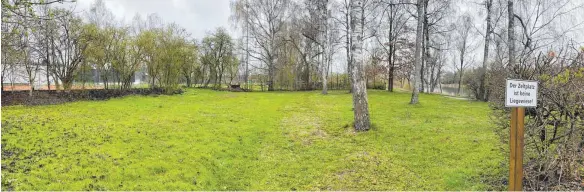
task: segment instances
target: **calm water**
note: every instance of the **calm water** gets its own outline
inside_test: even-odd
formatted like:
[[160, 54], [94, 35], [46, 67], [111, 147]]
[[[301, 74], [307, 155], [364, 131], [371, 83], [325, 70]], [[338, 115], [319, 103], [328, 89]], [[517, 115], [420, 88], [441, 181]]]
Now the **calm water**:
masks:
[[466, 97], [470, 97], [470, 93], [468, 89], [466, 89], [463, 85], [460, 91], [460, 95], [458, 95], [458, 84], [442, 84], [440, 90], [440, 87], [436, 87], [436, 90], [433, 92], [436, 93], [451, 96], [457, 96]]

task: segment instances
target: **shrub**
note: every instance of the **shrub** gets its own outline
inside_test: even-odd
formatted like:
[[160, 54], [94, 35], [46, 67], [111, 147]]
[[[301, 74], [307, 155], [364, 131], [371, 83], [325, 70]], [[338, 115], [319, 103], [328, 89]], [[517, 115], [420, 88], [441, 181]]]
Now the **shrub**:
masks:
[[[508, 145], [509, 135], [510, 108], [504, 108], [505, 90], [504, 82], [507, 77], [525, 79], [537, 80], [539, 84], [537, 108], [530, 108], [526, 109], [525, 129], [524, 172], [524, 190], [575, 190], [582, 189], [582, 179], [584, 175], [584, 149], [584, 70], [583, 53], [578, 54], [570, 65], [553, 63], [558, 60], [546, 59], [535, 60], [537, 67], [494, 68], [489, 74], [491, 81], [489, 81], [491, 96], [490, 107], [495, 110], [493, 117], [497, 125], [496, 133], [500, 136], [501, 141]], [[502, 150], [508, 155], [508, 146]]]

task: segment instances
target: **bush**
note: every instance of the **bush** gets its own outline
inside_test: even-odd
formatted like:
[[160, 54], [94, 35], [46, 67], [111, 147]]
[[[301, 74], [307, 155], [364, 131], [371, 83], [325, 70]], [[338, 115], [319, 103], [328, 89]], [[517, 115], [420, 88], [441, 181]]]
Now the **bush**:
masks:
[[[493, 117], [497, 125], [496, 133], [500, 136], [501, 141], [508, 146], [509, 132], [510, 109], [504, 107], [505, 91], [505, 81], [507, 77], [513, 78], [537, 80], [539, 84], [537, 108], [530, 108], [526, 109], [525, 130], [524, 175], [524, 190], [577, 190], [582, 189], [582, 180], [584, 173], [584, 66], [581, 52], [570, 66], [553, 64], [552, 59], [544, 59], [537, 63], [538, 68], [519, 67], [511, 68], [495, 68], [488, 73], [491, 80], [488, 83], [491, 95], [490, 107], [495, 110]], [[502, 150], [507, 154], [509, 149], [505, 146]]]
[[477, 68], [477, 69], [468, 70], [464, 76], [463, 77], [463, 83], [470, 92], [469, 96], [476, 98], [481, 98], [479, 95], [480, 83], [481, 79], [480, 78], [480, 69]]

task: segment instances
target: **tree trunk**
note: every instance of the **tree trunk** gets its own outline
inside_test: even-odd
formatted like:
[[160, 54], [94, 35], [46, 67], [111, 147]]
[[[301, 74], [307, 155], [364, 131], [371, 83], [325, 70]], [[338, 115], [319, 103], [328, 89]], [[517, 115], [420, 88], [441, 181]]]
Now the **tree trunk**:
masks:
[[82, 69], [81, 77], [82, 81], [82, 87], [83, 91], [85, 88], [86, 78], [85, 80], [86, 71], [85, 67], [86, 68], [85, 64], [83, 64]]
[[219, 75], [219, 80], [217, 86], [218, 84], [218, 88], [221, 88], [222, 81], [223, 79], [223, 74], [222, 69]]
[[420, 74], [420, 79], [421, 83], [420, 92], [424, 93], [425, 92], [426, 84], [425, 68], [427, 67], [427, 63], [429, 58], [428, 55], [429, 38], [428, 31], [428, 22], [427, 9], [428, 1], [430, 0], [424, 0], [423, 13], [423, 36], [426, 37], [422, 39], [422, 47], [423, 47], [421, 55], [422, 55], [422, 59], [420, 71], [421, 75]]
[[461, 85], [462, 79], [463, 73], [462, 75], [463, 71], [462, 69], [461, 69], [458, 82], [458, 86], [457, 95], [461, 95]]
[[389, 92], [393, 92], [393, 67], [393, 51], [395, 43], [393, 39], [393, 20], [394, 22], [393, 13], [393, 4], [390, 4], [389, 21], [389, 30], [388, 35], [389, 33], [389, 51], [387, 57], [388, 55], [388, 90]]
[[440, 80], [441, 74], [441, 66], [437, 66], [439, 67], [437, 72], [435, 76], [435, 80], [434, 80], [431, 88], [431, 92], [433, 93]]
[[339, 73], [337, 73], [336, 78], [336, 84], [337, 82], [336, 89], [339, 90], [340, 90], [339, 77]]
[[430, 73], [430, 79], [428, 87], [429, 85], [429, 93], [433, 93], [434, 91], [435, 85], [434, 81], [435, 83], [435, 71], [436, 63], [433, 62], [432, 66], [431, 64]]
[[309, 62], [305, 62], [304, 78], [304, 90], [310, 90], [310, 67]]
[[63, 77], [65, 78], [61, 79], [63, 85], [63, 89], [67, 92], [69, 92], [71, 90], [73, 81], [72, 78], [73, 77]]
[[4, 74], [6, 73], [2, 72], [1, 77], [1, 78], [0, 82], [1, 80], [0, 85], [0, 94], [4, 94]]
[[106, 69], [102, 76], [103, 83], [104, 85], [104, 89], [107, 89], [105, 90], [109, 89], [108, 84], [108, 79], [109, 79], [107, 70]]
[[49, 45], [48, 30], [49, 29], [47, 20], [46, 22], [45, 20], [45, 26], [46, 30], [44, 30], [45, 32], [45, 45], [46, 63], [46, 74], [47, 86], [47, 90], [51, 90], [50, 85], [50, 65], [52, 62], [53, 64], [52, 59], [54, 59], [54, 56], [50, 55], [49, 49]]
[[328, 90], [327, 83], [328, 68], [327, 67], [327, 60], [328, 53], [327, 46], [329, 45], [327, 32], [328, 30], [327, 22], [328, 18], [328, 10], [327, 8], [328, 0], [321, 0], [319, 1], [318, 2], [318, 8], [317, 8], [320, 15], [319, 16], [319, 27], [321, 28], [319, 34], [319, 38], [321, 51], [320, 60], [321, 67], [322, 85], [322, 95], [326, 95]]
[[[353, 85], [352, 87], [353, 82], [352, 75], [353, 71], [352, 62], [352, 51], [351, 24], [351, 17], [350, 10], [348, 10], [348, 11], [345, 15], [345, 21], [346, 27], [345, 25], [346, 33], [345, 35], [346, 39], [346, 47], [347, 66], [347, 70], [349, 81], [350, 86], [349, 93], [353, 93]], [[351, 0], [350, 5], [352, 2]]]
[[363, 2], [359, 0], [351, 0], [351, 23], [352, 29], [351, 38], [355, 41], [352, 46], [352, 62], [354, 62], [352, 66], [353, 74], [352, 73], [353, 86], [352, 84], [353, 94], [354, 121], [355, 131], [366, 131], [370, 129], [370, 120], [368, 106], [366, 83], [364, 80], [364, 74], [362, 49], [364, 32], [363, 11]]
[[29, 93], [29, 97], [32, 97], [33, 96], [34, 84], [34, 80], [31, 80], [29, 77], [29, 87], [30, 85]]
[[464, 56], [465, 54], [464, 47], [461, 52], [460, 61], [460, 70], [459, 74], [458, 87], [457, 94], [460, 95], [461, 89], [461, 84], [463, 76], [464, 68]]
[[190, 75], [186, 75], [185, 77], [186, 79], [187, 87], [189, 87], [189, 89], [192, 85], [191, 79]]
[[394, 90], [394, 66], [390, 66], [389, 71], [388, 86], [388, 90], [389, 92], [393, 92]]
[[479, 88], [478, 95], [481, 98], [476, 98], [483, 101], [487, 101], [488, 99], [488, 92], [485, 85], [486, 81], [487, 60], [489, 55], [489, 47], [491, 28], [491, 12], [492, 0], [486, 0], [487, 14], [486, 20], [487, 26], [485, 36], [485, 41], [483, 59], [483, 63], [482, 67], [480, 71], [480, 84]]
[[206, 88], [208, 88], [209, 82], [210, 84], [211, 77], [209, 77], [205, 82], [203, 87]]
[[327, 83], [327, 76], [326, 78], [327, 74], [325, 73], [328, 73], [324, 70], [323, 69], [322, 80], [322, 94], [325, 95], [326, 95], [328, 90]]
[[152, 76], [151, 74], [150, 83], [150, 88], [153, 89], [155, 88], [155, 76]]
[[61, 89], [61, 87], [59, 81], [59, 77], [58, 79], [54, 73], [53, 76], [54, 81], [55, 79], [55, 84], [56, 88], [54, 89], [59, 90]]
[[[47, 90], [51, 90], [50, 85], [50, 76], [49, 78], [50, 74], [50, 68], [49, 70], [50, 64], [49, 59], [47, 59], [46, 62], [46, 74], [47, 86]], [[48, 47], [46, 53], [47, 55], [48, 53]]]
[[427, 12], [427, 5], [428, 1], [426, 1], [424, 14], [425, 12], [424, 27], [424, 38], [425, 36], [423, 55], [424, 59], [423, 66], [427, 69], [422, 69], [422, 79], [423, 77], [422, 83], [423, 83], [422, 87], [422, 91], [425, 92], [427, 88], [429, 90], [428, 86], [432, 86], [428, 84], [428, 80], [424, 74], [424, 72], [429, 72], [424, 70], [429, 70], [430, 76], [431, 74], [430, 81], [433, 81], [434, 67], [435, 64], [430, 64], [430, 59], [431, 57], [429, 49], [429, 41], [430, 43], [429, 32], [428, 19], [426, 14]]
[[422, 55], [421, 55], [423, 35], [423, 23], [424, 15], [423, 17], [424, 4], [424, 0], [418, 0], [417, 3], [417, 13], [418, 17], [416, 33], [416, 43], [414, 64], [415, 64], [414, 70], [414, 75], [413, 90], [411, 99], [410, 104], [415, 104], [419, 103], [419, 95], [421, 80], [421, 75]]
[[274, 64], [273, 61], [269, 67], [268, 72], [268, 91], [274, 91], [274, 85], [273, 81], [274, 79]]
[[513, 0], [508, 0], [508, 47], [508, 51], [509, 57], [508, 55], [509, 62], [508, 67], [512, 67], [511, 68], [515, 67], [515, 42], [514, 23], [514, 17]]

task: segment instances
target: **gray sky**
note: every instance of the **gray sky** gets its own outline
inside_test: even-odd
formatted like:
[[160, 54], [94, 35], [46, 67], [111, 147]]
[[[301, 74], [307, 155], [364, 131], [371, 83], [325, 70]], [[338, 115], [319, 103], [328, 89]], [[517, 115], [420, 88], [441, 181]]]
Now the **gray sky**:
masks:
[[[135, 14], [139, 13], [144, 20], [148, 14], [156, 13], [162, 18], [165, 23], [175, 22], [189, 31], [194, 38], [201, 39], [208, 32], [213, 30], [218, 27], [224, 27], [230, 31], [232, 35], [236, 36], [236, 30], [232, 28], [228, 21], [230, 14], [230, 0], [104, 0], [105, 3], [109, 10], [115, 15], [117, 19], [130, 23]], [[74, 6], [75, 12], [86, 12], [95, 0], [78, 0], [69, 6]]]
[[[185, 28], [195, 38], [200, 40], [204, 37], [206, 33], [212, 31], [218, 27], [223, 27], [227, 29], [232, 36], [236, 37], [240, 34], [229, 24], [230, 8], [230, 0], [104, 0], [105, 4], [118, 20], [130, 23], [135, 14], [140, 14], [144, 20], [150, 13], [156, 13], [163, 19], [164, 23], [174, 22]], [[453, 0], [455, 13], [454, 18], [465, 13], [471, 14], [474, 18], [476, 29], [482, 31], [485, 27], [484, 19], [485, 15], [484, 7], [480, 4], [484, 0]], [[483, 41], [481, 36], [476, 33], [471, 37], [478, 48], [468, 54], [474, 58], [474, 62], [471, 61], [472, 65], [479, 65], [481, 60]], [[575, 10], [571, 13], [556, 21], [567, 24], [580, 23], [584, 22], [584, 13]], [[77, 0], [77, 3], [70, 3], [66, 5], [72, 8], [81, 15], [88, 10], [90, 6], [95, 0]], [[579, 42], [584, 43], [584, 26], [580, 26], [571, 33], [565, 35], [572, 37]], [[336, 57], [338, 63], [333, 66], [333, 71], [343, 71], [346, 67], [342, 53], [340, 57]], [[584, 0], [578, 0], [576, 1], [570, 1], [569, 7], [582, 4]], [[448, 64], [445, 70], [449, 70], [452, 66]], [[453, 57], [449, 59], [457, 59]]]

